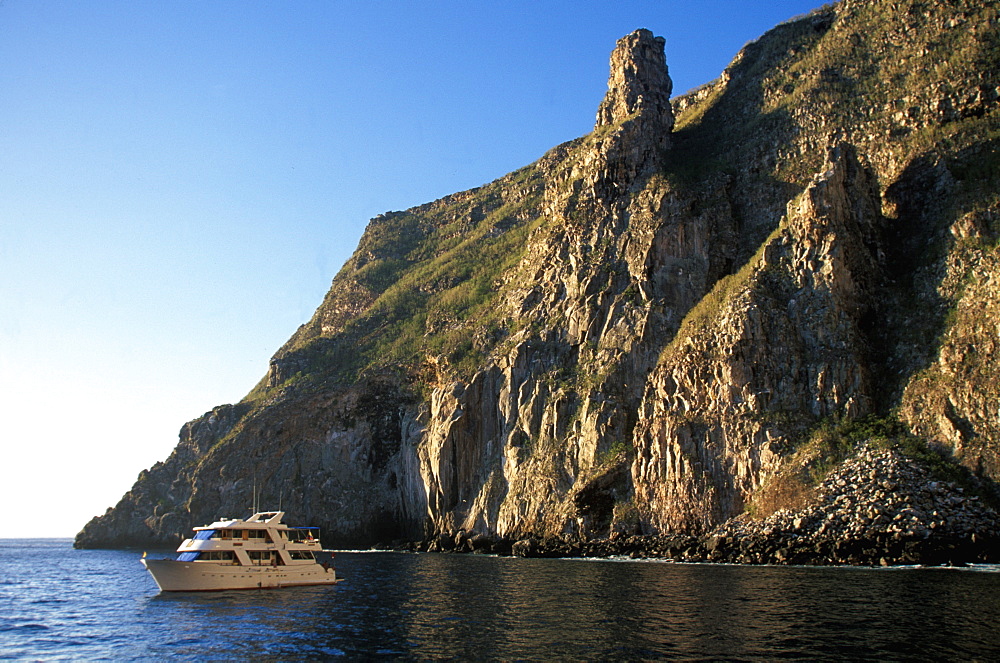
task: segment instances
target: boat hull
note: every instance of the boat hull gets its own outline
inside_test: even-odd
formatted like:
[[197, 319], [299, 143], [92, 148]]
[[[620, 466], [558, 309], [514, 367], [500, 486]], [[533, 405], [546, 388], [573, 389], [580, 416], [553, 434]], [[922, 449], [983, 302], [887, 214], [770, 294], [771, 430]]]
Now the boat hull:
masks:
[[143, 558], [142, 563], [150, 573], [161, 591], [213, 591], [273, 588], [318, 585], [332, 585], [339, 581], [335, 570], [319, 564], [288, 566], [240, 566], [227, 563], [195, 562], [186, 562], [171, 560], [154, 560]]

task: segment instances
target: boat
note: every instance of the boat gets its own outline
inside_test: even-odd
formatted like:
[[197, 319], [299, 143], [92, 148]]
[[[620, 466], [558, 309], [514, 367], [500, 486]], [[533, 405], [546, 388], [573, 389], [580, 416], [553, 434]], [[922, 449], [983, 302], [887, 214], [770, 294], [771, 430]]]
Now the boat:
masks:
[[282, 523], [283, 511], [257, 512], [246, 520], [225, 518], [206, 526], [193, 528], [194, 536], [184, 541], [177, 550], [177, 559], [149, 559], [144, 552], [141, 561], [162, 592], [212, 591], [319, 585], [331, 585], [340, 581], [333, 565], [333, 552], [322, 549], [319, 539], [319, 529], [314, 527], [292, 527]]

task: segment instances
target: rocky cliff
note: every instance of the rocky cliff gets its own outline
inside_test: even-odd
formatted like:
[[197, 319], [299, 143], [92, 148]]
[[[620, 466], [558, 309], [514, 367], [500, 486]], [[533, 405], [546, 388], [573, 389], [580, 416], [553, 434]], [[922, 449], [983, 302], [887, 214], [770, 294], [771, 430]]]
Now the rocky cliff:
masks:
[[143, 474], [117, 506], [87, 524], [76, 540], [80, 547], [176, 541], [191, 525], [246, 511], [256, 484], [264, 500], [323, 528], [332, 545], [364, 545], [414, 539], [449, 548], [452, 541], [607, 540], [631, 536], [706, 536], [729, 545], [754, 523], [799, 511], [818, 523], [836, 501], [826, 480], [844, 463], [877, 465], [901, 454], [951, 488], [978, 491], [987, 506], [1000, 473], [997, 377], [998, 301], [1000, 31], [997, 2], [844, 0], [777, 27], [743, 49], [718, 80], [673, 100], [662, 39], [643, 29], [621, 38], [612, 53], [608, 87], [592, 133], [551, 150], [537, 162], [477, 189], [374, 219], [315, 314], [273, 358], [267, 375], [241, 404], [218, 408], [184, 427], [175, 453]]

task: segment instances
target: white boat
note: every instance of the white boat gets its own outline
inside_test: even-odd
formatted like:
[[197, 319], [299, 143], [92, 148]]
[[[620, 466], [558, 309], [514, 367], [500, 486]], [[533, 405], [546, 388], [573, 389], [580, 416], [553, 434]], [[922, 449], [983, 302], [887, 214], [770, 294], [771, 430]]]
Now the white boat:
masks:
[[339, 581], [333, 565], [333, 552], [321, 548], [318, 527], [291, 527], [281, 522], [284, 511], [258, 512], [248, 519], [223, 519], [206, 526], [194, 528], [195, 535], [180, 545], [177, 559], [148, 559], [144, 553], [141, 561], [153, 577], [161, 591], [202, 591], [268, 588], [333, 584]]

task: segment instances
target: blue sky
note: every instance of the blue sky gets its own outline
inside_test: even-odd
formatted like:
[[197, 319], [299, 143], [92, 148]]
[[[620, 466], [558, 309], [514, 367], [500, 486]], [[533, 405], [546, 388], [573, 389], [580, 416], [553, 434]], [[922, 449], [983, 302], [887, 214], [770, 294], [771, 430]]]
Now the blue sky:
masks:
[[168, 456], [183, 423], [222, 403], [239, 401], [266, 372], [269, 357], [311, 315], [372, 217], [486, 183], [535, 160], [552, 146], [589, 132], [607, 83], [609, 54], [618, 38], [642, 26], [664, 37], [675, 94], [714, 79], [743, 45], [776, 24], [823, 4], [814, 0], [758, 2], [687, 1], [555, 2], [199, 2], [8, 0], [0, 2], [0, 386], [0, 500], [27, 518], [25, 523], [2, 523], [0, 536], [72, 536], [90, 518], [117, 502], [141, 470]]

